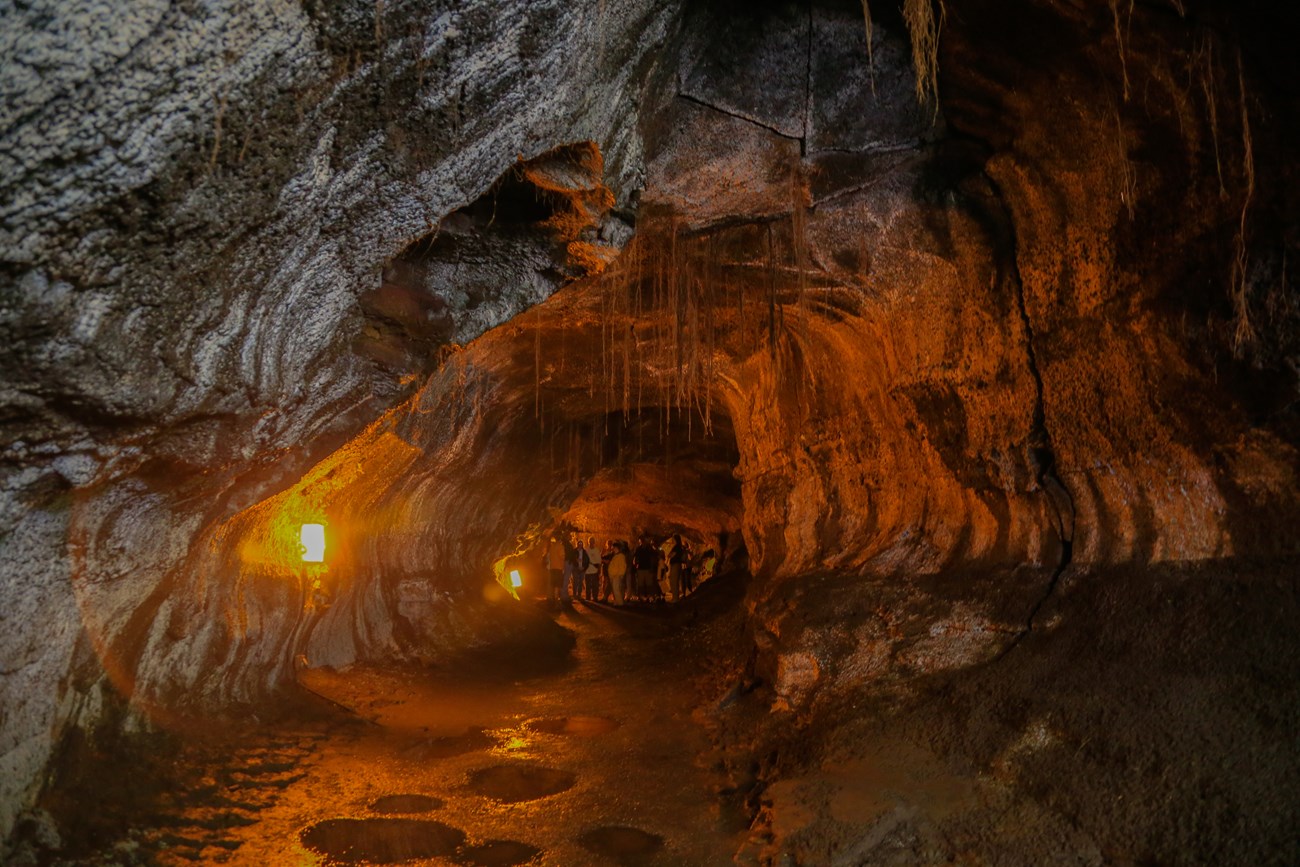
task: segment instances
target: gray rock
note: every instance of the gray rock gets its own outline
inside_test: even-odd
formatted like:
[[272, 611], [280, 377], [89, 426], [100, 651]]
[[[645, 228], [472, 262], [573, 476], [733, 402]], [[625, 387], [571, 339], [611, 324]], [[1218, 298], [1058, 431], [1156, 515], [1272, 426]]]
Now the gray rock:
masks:
[[[121, 687], [159, 696], [242, 697], [273, 686], [284, 670], [272, 648], [295, 631], [299, 614], [275, 597], [253, 597], [243, 615], [255, 628], [233, 643], [224, 617], [240, 584], [201, 571], [203, 534], [288, 483], [328, 450], [410, 392], [410, 381], [437, 366], [436, 353], [352, 351], [371, 317], [361, 298], [379, 286], [384, 267], [452, 212], [474, 200], [517, 161], [570, 142], [593, 141], [605, 155], [605, 182], [624, 202], [643, 175], [637, 129], [629, 120], [648, 80], [652, 55], [669, 33], [674, 9], [666, 0], [568, 2], [183, 4], [84, 1], [12, 4], [0, 14], [0, 436], [7, 462], [0, 469], [1, 634], [0, 837], [13, 825], [76, 702], [51, 684], [63, 683], [84, 618], [108, 669], [122, 673]], [[554, 290], [560, 279], [539, 282], [535, 253], [481, 275], [500, 292], [495, 301], [471, 309], [463, 297], [446, 339], [466, 341]], [[435, 273], [433, 292], [449, 282]]]

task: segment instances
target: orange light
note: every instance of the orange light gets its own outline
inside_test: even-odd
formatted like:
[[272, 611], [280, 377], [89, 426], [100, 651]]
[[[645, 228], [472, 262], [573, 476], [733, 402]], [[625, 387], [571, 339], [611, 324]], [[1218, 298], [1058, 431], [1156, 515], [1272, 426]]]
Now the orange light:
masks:
[[315, 523], [302, 524], [300, 535], [300, 539], [302, 550], [302, 560], [305, 562], [320, 563], [324, 561], [325, 543], [324, 525]]
[[514, 588], [518, 588], [522, 587], [522, 580], [520, 572], [517, 569], [510, 572], [511, 586]]

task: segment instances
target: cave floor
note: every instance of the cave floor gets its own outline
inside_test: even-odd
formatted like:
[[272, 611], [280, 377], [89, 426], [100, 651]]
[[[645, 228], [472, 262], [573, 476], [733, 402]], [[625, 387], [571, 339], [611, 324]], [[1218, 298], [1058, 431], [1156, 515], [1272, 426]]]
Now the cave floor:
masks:
[[84, 863], [301, 865], [344, 862], [481, 865], [536, 864], [726, 864], [744, 836], [747, 819], [716, 808], [719, 774], [702, 765], [710, 741], [697, 709], [709, 645], [700, 632], [679, 628], [682, 613], [659, 609], [621, 610], [578, 603], [560, 610], [556, 620], [577, 636], [574, 648], [540, 648], [474, 658], [450, 671], [404, 668], [314, 669], [299, 674], [304, 687], [329, 701], [330, 709], [194, 740], [182, 748], [175, 784], [154, 808], [130, 819], [130, 838]]

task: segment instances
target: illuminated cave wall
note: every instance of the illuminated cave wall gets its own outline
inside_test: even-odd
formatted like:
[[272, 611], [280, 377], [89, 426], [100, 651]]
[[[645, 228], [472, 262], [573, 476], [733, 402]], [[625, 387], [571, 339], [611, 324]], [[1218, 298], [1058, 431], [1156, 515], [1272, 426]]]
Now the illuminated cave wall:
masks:
[[[1244, 169], [1277, 149], [1281, 132], [1255, 111], [1253, 134], [1244, 128], [1235, 62], [1206, 60], [1213, 20], [1164, 10], [1134, 13], [1131, 44], [1106, 40], [1107, 10], [1064, 14], [1029, 4], [1015, 26], [997, 27], [978, 4], [953, 8], [947, 37], [942, 112], [936, 126], [903, 110], [864, 122], [859, 104], [905, 105], [888, 65], [877, 77], [875, 98], [865, 71], [838, 76], [834, 92], [805, 94], [796, 61], [773, 28], [745, 41], [709, 42], [697, 53], [716, 64], [749, 60], [749, 74], [717, 79], [682, 75], [690, 98], [677, 101], [668, 153], [653, 163], [645, 201], [664, 200], [696, 227], [715, 223], [719, 256], [762, 266], [767, 249], [784, 275], [783, 334], [789, 385], [782, 389], [761, 352], [746, 360], [735, 377], [751, 546], [766, 566], [785, 575], [838, 567], [931, 572], [955, 564], [1057, 563], [1064, 536], [1079, 563], [1185, 560], [1292, 550], [1276, 519], [1294, 510], [1293, 420], [1270, 414], [1294, 401], [1295, 304], [1283, 287], [1278, 191]], [[847, 67], [849, 15], [814, 14], [809, 81]], [[1231, 296], [1234, 238], [1248, 196], [1256, 250], [1239, 308]], [[1233, 356], [1242, 314], [1271, 326], [1236, 348], [1255, 368]], [[684, 142], [722, 150], [717, 163], [683, 158]], [[751, 227], [738, 226], [736, 189], [745, 190]], [[742, 154], [756, 151], [771, 161], [737, 171]], [[685, 162], [719, 171], [717, 178], [678, 170]], [[1262, 95], [1247, 98], [1249, 120]]]
[[[1282, 528], [1295, 510], [1294, 419], [1278, 410], [1294, 399], [1294, 336], [1284, 295], [1261, 279], [1249, 285], [1246, 312], [1274, 323], [1249, 343], [1237, 343], [1240, 314], [1232, 295], [1232, 257], [1246, 186], [1240, 115], [1212, 129], [1204, 79], [1177, 76], [1205, 58], [1206, 22], [1170, 13], [1135, 18], [1137, 37], [1123, 48], [1094, 40], [1111, 18], [1066, 19], [1029, 5], [1025, 26], [991, 33], [974, 8], [954, 13], [945, 62], [970, 69], [996, 44], [1000, 60], [978, 66], [995, 80], [951, 74], [939, 117], [917, 107], [899, 28], [878, 27], [875, 82], [861, 52], [860, 22], [848, 7], [769, 16], [726, 30], [707, 8], [687, 18], [676, 91], [642, 115], [649, 159], [635, 242], [606, 270], [472, 346], [467, 356], [488, 362], [502, 420], [486, 430], [520, 432], [590, 420], [593, 408], [685, 407], [702, 427], [709, 412], [725, 419], [738, 447], [745, 537], [760, 583], [753, 602], [762, 621], [766, 594], [778, 613], [759, 631], [779, 632], [787, 579], [820, 574], [967, 575], [978, 590], [962, 605], [983, 636], [976, 656], [995, 654], [1019, 635], [1068, 565], [1076, 574], [1113, 565], [1292, 555], [1295, 543]], [[453, 540], [505, 542], [573, 493], [571, 475], [533, 482], [531, 508], [504, 510], [502, 523], [469, 522], [431, 500], [407, 516], [424, 534], [446, 539], [447, 562], [474, 565]], [[533, 477], [528, 449], [482, 448], [478, 472], [444, 477], [449, 503], [486, 483], [516, 499], [505, 478]], [[1277, 200], [1256, 198], [1253, 232], [1277, 240]], [[1053, 98], [1062, 81], [1112, 94], [1113, 101]], [[1225, 101], [1234, 70], [1210, 63], [1201, 70]], [[428, 568], [416, 557], [385, 562], [388, 580]], [[1256, 128], [1252, 153], [1271, 153], [1277, 142]], [[1055, 40], [1049, 57], [1040, 53], [1037, 33]], [[1281, 404], [1260, 405], [1268, 389], [1279, 389]], [[421, 467], [444, 467], [437, 453], [425, 453]], [[1123, 97], [1124, 76], [1145, 102]], [[1255, 273], [1267, 275], [1265, 243]], [[1206, 172], [1217, 147], [1220, 170]]]
[[[439, 10], [417, 2], [122, 4], [88, 1], [10, 6], [0, 13], [4, 66], [0, 84], [0, 366], [3, 391], [0, 532], [5, 578], [0, 590], [0, 833], [34, 795], [47, 759], [69, 721], [89, 726], [122, 713], [104, 674], [139, 701], [224, 702], [254, 697], [282, 680], [302, 614], [297, 587], [236, 570], [236, 545], [211, 547], [216, 533], [244, 510], [285, 489], [386, 411], [409, 398], [439, 362], [438, 340], [465, 341], [546, 296], [565, 280], [569, 249], [521, 241], [528, 256], [504, 262], [486, 292], [420, 297], [390, 265], [453, 213], [481, 197], [511, 166], [564, 145], [592, 141], [600, 150], [604, 183], [625, 209], [643, 171], [639, 133], [629, 121], [674, 18], [673, 4], [653, 0], [463, 4]], [[619, 245], [627, 234], [614, 217], [588, 243]]]
[[[669, 405], [734, 437], [744, 536], [759, 579], [750, 599], [762, 660], [786, 706], [805, 707], [817, 686], [800, 673], [869, 671], [899, 640], [829, 618], [821, 629], [786, 628], [811, 577], [843, 576], [852, 606], [888, 575], [926, 602], [908, 630], [976, 633], [965, 652], [908, 651], [919, 667], [961, 669], [1014, 641], [1065, 568], [1295, 554], [1297, 304], [1286, 267], [1295, 224], [1286, 146], [1296, 106], [1274, 19], [1212, 2], [1141, 6], [1120, 14], [1105, 4], [947, 2], [937, 104], [918, 104], [900, 15], [879, 8], [869, 68], [860, 3], [732, 5], [593, 1], [470, 6], [430, 16], [417, 3], [312, 3], [238, 15], [140, 5], [95, 40], [96, 3], [5, 14], [24, 51], [7, 63], [22, 104], [0, 124], [4, 211], [4, 599], [0, 831], [30, 798], [63, 727], [113, 717], [117, 693], [154, 712], [256, 699], [284, 682], [301, 653], [314, 665], [389, 656], [427, 659], [480, 639], [492, 625], [471, 599], [517, 535], [599, 479], [601, 465], [582, 449], [537, 471], [558, 430], [583, 442], [610, 412]], [[327, 569], [295, 562], [295, 525], [327, 523]]]

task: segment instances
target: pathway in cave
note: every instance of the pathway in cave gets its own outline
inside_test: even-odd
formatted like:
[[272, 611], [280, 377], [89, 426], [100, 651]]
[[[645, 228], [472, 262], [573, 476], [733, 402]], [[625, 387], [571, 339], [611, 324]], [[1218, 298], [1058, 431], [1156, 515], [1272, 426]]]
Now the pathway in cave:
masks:
[[292, 719], [186, 749], [183, 780], [158, 816], [139, 820], [131, 850], [164, 863], [304, 864], [350, 862], [480, 865], [541, 864], [727, 864], [744, 834], [744, 821], [715, 808], [722, 779], [701, 762], [709, 741], [698, 709], [716, 639], [699, 626], [700, 612], [731, 592], [720, 586], [700, 604], [624, 610], [582, 603], [561, 610], [556, 619], [577, 636], [572, 650], [556, 642], [468, 659], [454, 670], [435, 673], [417, 668], [359, 668], [302, 672], [304, 686], [342, 707], [323, 714]]

